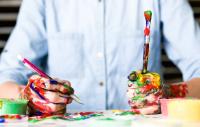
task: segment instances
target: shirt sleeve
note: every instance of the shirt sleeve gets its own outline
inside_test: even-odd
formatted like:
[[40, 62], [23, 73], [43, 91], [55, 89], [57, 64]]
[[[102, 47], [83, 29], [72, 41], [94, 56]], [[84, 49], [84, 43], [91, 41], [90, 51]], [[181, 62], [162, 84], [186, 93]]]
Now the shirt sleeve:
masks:
[[45, 4], [43, 0], [23, 0], [18, 17], [18, 19], [15, 27], [3, 51], [2, 52], [0, 59], [0, 84], [6, 81], [14, 81], [20, 84], [26, 84], [28, 78], [32, 73], [32, 71], [31, 71], [24, 66], [22, 62], [17, 59], [17, 55], [19, 54], [28, 59], [36, 65], [40, 67], [43, 62], [42, 60], [47, 56], [47, 50], [48, 50], [46, 42], [45, 25]]
[[188, 80], [195, 77], [200, 77], [200, 32], [199, 25], [195, 20], [194, 18], [192, 9], [187, 0], [161, 0], [161, 21], [163, 25], [164, 42], [164, 46], [169, 57], [179, 68], [183, 74], [183, 78], [184, 80]]

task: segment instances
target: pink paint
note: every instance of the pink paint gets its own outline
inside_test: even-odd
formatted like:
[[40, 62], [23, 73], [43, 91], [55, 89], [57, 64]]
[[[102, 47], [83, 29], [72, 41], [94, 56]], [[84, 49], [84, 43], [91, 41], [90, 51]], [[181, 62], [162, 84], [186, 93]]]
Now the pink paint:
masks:
[[175, 98], [173, 99], [160, 99], [161, 108], [161, 112], [164, 117], [168, 117], [168, 104], [170, 101], [179, 100], [182, 98]]
[[168, 104], [169, 99], [160, 99], [161, 108], [161, 112], [164, 117], [167, 117], [168, 115], [167, 102]]

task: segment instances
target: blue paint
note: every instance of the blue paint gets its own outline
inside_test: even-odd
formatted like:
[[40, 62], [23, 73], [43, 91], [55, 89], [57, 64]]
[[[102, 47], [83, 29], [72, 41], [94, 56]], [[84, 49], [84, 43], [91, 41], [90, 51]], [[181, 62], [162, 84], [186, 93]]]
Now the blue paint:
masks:
[[36, 116], [40, 116], [44, 114], [43, 113], [39, 111], [36, 111], [35, 114]]
[[52, 80], [51, 78], [50, 83], [51, 84], [55, 85], [59, 83], [55, 80]]
[[33, 90], [41, 99], [46, 100], [35, 88], [34, 89], [33, 82], [30, 86], [31, 90]]
[[0, 118], [0, 123], [4, 123], [5, 121], [5, 119], [4, 118]]

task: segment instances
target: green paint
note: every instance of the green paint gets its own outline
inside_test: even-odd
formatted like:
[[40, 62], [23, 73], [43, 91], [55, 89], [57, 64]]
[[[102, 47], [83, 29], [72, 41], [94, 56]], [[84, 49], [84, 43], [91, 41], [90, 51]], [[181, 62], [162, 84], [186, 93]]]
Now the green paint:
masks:
[[47, 119], [51, 119], [56, 120], [62, 118], [58, 116], [50, 116], [52, 117], [48, 117]]
[[23, 99], [14, 99], [16, 100], [8, 99], [0, 99], [1, 104], [0, 105], [1, 105], [0, 108], [1, 106], [0, 111], [0, 115], [7, 114], [16, 114], [25, 115], [26, 113], [27, 105], [28, 101]]
[[63, 84], [63, 85], [67, 90], [69, 94], [73, 94], [74, 93], [74, 89], [70, 86], [66, 84]]
[[136, 96], [135, 96], [131, 99], [135, 101], [136, 100], [141, 100], [139, 99], [144, 98], [140, 95]]
[[111, 121], [115, 121], [115, 119], [107, 117], [108, 118], [97, 119], [100, 120]]
[[152, 16], [152, 11], [150, 10], [148, 10], [144, 12], [146, 14], [150, 16]]
[[103, 116], [103, 114], [92, 114], [92, 118], [93, 117]]
[[29, 121], [27, 122], [34, 123], [41, 121], [42, 120], [32, 119], [31, 120], [27, 120]]
[[138, 80], [137, 79], [137, 83], [138, 87], [143, 87], [145, 84], [141, 82]]
[[122, 116], [131, 115], [135, 115], [137, 113], [129, 111], [124, 111], [126, 112], [122, 112], [122, 113], [118, 115]]
[[140, 88], [136, 88], [135, 90], [136, 94], [141, 94], [140, 90], [138, 89]]

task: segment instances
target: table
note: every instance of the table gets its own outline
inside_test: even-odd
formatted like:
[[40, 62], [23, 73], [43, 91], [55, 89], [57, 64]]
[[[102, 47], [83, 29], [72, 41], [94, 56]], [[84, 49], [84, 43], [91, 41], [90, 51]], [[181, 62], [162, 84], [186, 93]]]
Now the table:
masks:
[[157, 115], [135, 115], [127, 114], [121, 115], [122, 111], [121, 113], [119, 112], [117, 113], [113, 111], [103, 111], [101, 116], [89, 117], [83, 120], [76, 120], [72, 121], [59, 119], [48, 119], [33, 123], [32, 122], [28, 122], [28, 117], [24, 117], [23, 119], [17, 120], [9, 120], [5, 123], [0, 123], [0, 127], [11, 127], [15, 126], [22, 127], [69, 127], [200, 127], [200, 123], [189, 123], [181, 121], [174, 120], [170, 120], [166, 118], [164, 118], [161, 114]]

